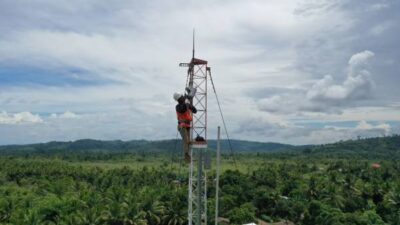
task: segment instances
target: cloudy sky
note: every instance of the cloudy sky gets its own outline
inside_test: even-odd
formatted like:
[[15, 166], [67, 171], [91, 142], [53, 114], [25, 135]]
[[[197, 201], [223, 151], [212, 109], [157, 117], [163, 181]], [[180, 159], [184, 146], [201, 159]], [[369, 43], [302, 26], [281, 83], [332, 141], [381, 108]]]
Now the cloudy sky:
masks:
[[[172, 94], [185, 88], [186, 71], [177, 64], [190, 61], [192, 28], [196, 29], [196, 56], [209, 61], [218, 93], [221, 100], [231, 138], [297, 144], [313, 144], [365, 137], [389, 135], [400, 132], [400, 49], [397, 42], [400, 32], [400, 2], [396, 0], [326, 0], [252, 0], [191, 1], [177, 0], [166, 1], [104, 0], [39, 0], [35, 1], [3, 0], [0, 4], [0, 144], [16, 144], [87, 138], [108, 140], [115, 139], [164, 139], [176, 137], [176, 121]], [[209, 136], [215, 136], [215, 128], [221, 124], [214, 96], [209, 94]]]

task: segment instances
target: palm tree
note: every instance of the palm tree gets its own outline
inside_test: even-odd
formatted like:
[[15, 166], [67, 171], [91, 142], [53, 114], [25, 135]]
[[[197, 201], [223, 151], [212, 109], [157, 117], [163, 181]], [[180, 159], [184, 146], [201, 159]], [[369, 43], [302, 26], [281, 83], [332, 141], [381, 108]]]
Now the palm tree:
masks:
[[145, 202], [142, 206], [142, 212], [144, 213], [144, 217], [150, 225], [158, 225], [162, 223], [161, 218], [164, 216], [165, 212], [165, 207], [158, 201], [155, 201], [151, 202]]
[[24, 216], [23, 220], [23, 224], [26, 225], [38, 225], [42, 224], [42, 218], [37, 214], [38, 213], [32, 210], [29, 210]]
[[162, 218], [163, 222], [163, 224], [168, 225], [179, 225], [186, 224], [187, 222], [187, 212], [185, 208], [180, 206], [181, 203], [179, 202], [179, 198], [177, 201], [173, 201], [167, 202], [167, 206], [168, 205], [165, 210], [165, 214]]
[[124, 202], [120, 203], [115, 201], [110, 204], [105, 211], [106, 219], [108, 224], [131, 224], [129, 221], [127, 211], [127, 204]]
[[309, 200], [316, 199], [318, 199], [320, 193], [319, 193], [320, 191], [318, 190], [317, 181], [315, 177], [313, 176], [312, 176], [309, 181], [308, 184], [307, 197], [308, 195]]
[[64, 215], [60, 218], [59, 225], [74, 225], [83, 224], [83, 222], [81, 220], [82, 216], [79, 214], [77, 214], [73, 213], [75, 214], [70, 214]]
[[338, 191], [339, 189], [337, 186], [333, 185], [329, 185], [327, 189], [327, 191], [324, 195], [323, 199], [322, 200], [332, 206], [340, 209], [344, 207], [344, 202], [345, 200], [340, 192]]
[[108, 213], [105, 211], [101, 211], [96, 207], [92, 207], [94, 208], [88, 208], [82, 212], [78, 214], [78, 216], [77, 221], [78, 219], [81, 223], [79, 224], [86, 225], [101, 225], [106, 224], [105, 222], [107, 221], [108, 217]]
[[8, 199], [5, 199], [0, 206], [1, 207], [0, 212], [0, 222], [7, 222], [11, 216], [14, 206], [12, 201]]
[[388, 201], [390, 205], [397, 209], [400, 209], [400, 193], [396, 191], [392, 191], [388, 193]]
[[145, 213], [139, 209], [140, 207], [140, 203], [136, 202], [138, 201], [138, 196], [132, 193], [128, 193], [126, 196], [126, 208], [127, 224], [138, 225], [146, 225], [148, 224], [146, 219], [145, 218]]

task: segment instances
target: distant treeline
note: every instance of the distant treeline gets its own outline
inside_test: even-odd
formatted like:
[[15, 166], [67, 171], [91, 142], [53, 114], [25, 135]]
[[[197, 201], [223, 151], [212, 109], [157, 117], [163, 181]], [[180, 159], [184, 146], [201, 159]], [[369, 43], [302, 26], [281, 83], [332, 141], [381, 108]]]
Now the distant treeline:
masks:
[[[400, 158], [400, 135], [393, 135], [391, 136], [342, 141], [330, 144], [318, 145], [308, 145], [298, 146], [268, 142], [269, 143], [238, 140], [231, 140], [231, 146], [233, 146], [233, 151], [230, 150], [229, 142], [226, 140], [221, 140], [221, 147], [222, 153], [231, 154], [257, 154], [261, 157], [263, 153], [267, 153], [268, 157], [275, 156], [279, 158], [285, 158], [294, 156], [299, 157], [307, 157], [311, 156], [329, 157], [333, 156], [346, 158], [350, 156], [369, 159], [378, 158], [389, 159]], [[101, 157], [101, 155], [123, 155], [131, 153], [151, 155], [153, 153], [176, 154], [181, 151], [181, 140], [162, 140], [154, 141], [142, 140], [122, 141], [120, 140], [106, 141], [87, 139], [82, 140], [63, 142], [52, 142], [36, 144], [0, 146], [0, 154], [5, 155], [50, 155], [54, 154], [59, 155], [67, 154], [70, 155], [75, 153], [84, 154], [100, 153], [95, 157]], [[216, 140], [209, 140], [208, 145], [211, 150], [216, 150]]]
[[[60, 142], [56, 141], [45, 143], [36, 144], [0, 146], [0, 152], [6, 153], [25, 152], [49, 153], [53, 152], [72, 151], [78, 151], [82, 152], [89, 151], [108, 153], [109, 152], [117, 153], [126, 152], [132, 153], [136, 152], [139, 153], [144, 151], [147, 152], [163, 152], [180, 151], [182, 143], [180, 139], [176, 140], [158, 140], [156, 141], [140, 140], [123, 141], [119, 140], [105, 141], [88, 139], [76, 140], [78, 141]], [[288, 150], [294, 149], [298, 147], [290, 145], [270, 142], [267, 143], [250, 141], [236, 140], [231, 140], [231, 144], [235, 152], [266, 152]], [[230, 152], [229, 142], [226, 140], [221, 140], [221, 148], [223, 152]], [[216, 149], [216, 140], [209, 140], [208, 145], [210, 149]]]
[[324, 156], [328, 158], [333, 157], [349, 158], [354, 157], [368, 159], [396, 159], [400, 158], [400, 135], [391, 135], [393, 136], [382, 137], [370, 138], [355, 140], [341, 141], [336, 143], [306, 147], [302, 151], [305, 155]]

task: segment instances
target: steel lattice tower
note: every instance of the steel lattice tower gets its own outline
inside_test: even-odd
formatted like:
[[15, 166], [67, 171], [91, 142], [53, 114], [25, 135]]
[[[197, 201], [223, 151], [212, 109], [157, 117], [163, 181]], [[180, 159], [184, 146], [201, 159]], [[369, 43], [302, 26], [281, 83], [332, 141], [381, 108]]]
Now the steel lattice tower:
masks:
[[[188, 225], [203, 225], [207, 224], [207, 183], [206, 168], [204, 162], [206, 156], [207, 146], [207, 81], [210, 73], [210, 69], [207, 65], [208, 61], [194, 58], [194, 41], [193, 43], [193, 55], [190, 63], [181, 63], [180, 66], [188, 67], [187, 75], [188, 79], [187, 86], [196, 88], [198, 90], [192, 100], [192, 105], [196, 107], [197, 113], [193, 114], [193, 118], [190, 138], [191, 142], [190, 149], [191, 161], [189, 167], [188, 201]], [[205, 141], [196, 141], [197, 136], [203, 137]]]

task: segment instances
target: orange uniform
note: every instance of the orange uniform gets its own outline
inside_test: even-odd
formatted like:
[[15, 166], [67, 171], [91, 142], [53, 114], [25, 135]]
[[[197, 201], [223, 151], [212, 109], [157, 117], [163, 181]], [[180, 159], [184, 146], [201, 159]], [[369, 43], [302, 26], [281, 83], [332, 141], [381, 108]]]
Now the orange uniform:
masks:
[[178, 121], [178, 127], [182, 127], [189, 128], [191, 127], [192, 115], [190, 114], [192, 114], [191, 110], [186, 110], [184, 113], [176, 112]]

